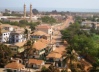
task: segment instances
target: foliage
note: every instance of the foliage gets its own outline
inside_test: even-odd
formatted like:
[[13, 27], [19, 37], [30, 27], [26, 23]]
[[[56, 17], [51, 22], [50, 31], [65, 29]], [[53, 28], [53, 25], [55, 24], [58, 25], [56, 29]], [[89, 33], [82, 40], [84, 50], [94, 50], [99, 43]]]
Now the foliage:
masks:
[[41, 72], [49, 72], [47, 68], [44, 66], [41, 68]]
[[16, 16], [20, 17], [24, 15], [22, 14], [17, 14], [13, 13], [11, 14], [7, 13], [3, 13], [3, 16]]
[[63, 69], [61, 72], [68, 72], [68, 71]]
[[60, 72], [58, 68], [55, 67], [51, 64], [48, 68], [44, 67], [42, 67], [41, 72]]
[[[81, 55], [84, 57], [86, 56], [87, 58], [88, 55], [93, 58], [93, 61], [96, 57], [97, 58], [99, 59], [99, 46], [98, 42], [99, 44], [98, 40], [99, 41], [97, 36], [99, 35], [95, 36], [97, 35], [95, 35], [91, 32], [89, 32], [81, 30], [79, 22], [75, 22], [75, 23], [71, 25], [66, 29], [61, 31], [62, 36], [63, 34], [62, 39], [67, 40], [70, 45], [70, 47], [71, 47], [75, 50]], [[92, 64], [98, 66], [99, 67], [97, 64], [97, 62], [94, 64]]]
[[0, 67], [4, 67], [9, 61], [10, 57], [11, 59], [12, 53], [9, 47], [3, 44], [0, 44]]
[[45, 16], [41, 18], [42, 22], [47, 23], [51, 23], [49, 24], [56, 23], [56, 21], [53, 17]]
[[33, 9], [32, 11], [34, 15], [38, 14], [40, 12], [36, 9]]

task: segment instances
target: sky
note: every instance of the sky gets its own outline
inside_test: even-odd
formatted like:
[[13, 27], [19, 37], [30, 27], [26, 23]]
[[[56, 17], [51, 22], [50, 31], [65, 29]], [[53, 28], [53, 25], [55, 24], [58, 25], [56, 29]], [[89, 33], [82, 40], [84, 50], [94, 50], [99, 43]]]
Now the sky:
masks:
[[33, 8], [43, 8], [41, 9], [46, 8], [72, 8], [87, 9], [99, 9], [99, 0], [0, 0], [0, 8], [23, 8], [23, 4], [25, 3], [28, 9], [31, 2], [32, 6], [33, 4]]

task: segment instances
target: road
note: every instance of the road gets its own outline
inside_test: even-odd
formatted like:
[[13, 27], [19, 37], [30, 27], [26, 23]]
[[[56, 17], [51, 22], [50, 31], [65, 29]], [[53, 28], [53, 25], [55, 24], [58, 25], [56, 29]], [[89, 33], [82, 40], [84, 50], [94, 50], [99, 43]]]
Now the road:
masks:
[[53, 28], [54, 32], [53, 30], [53, 36], [52, 36], [54, 40], [55, 38], [56, 42], [57, 43], [58, 43], [62, 41], [61, 36], [62, 38], [61, 32], [60, 34], [60, 30], [62, 30], [68, 27], [69, 27], [70, 23], [71, 23], [75, 22], [73, 21], [73, 17], [72, 16], [68, 16], [65, 22], [62, 23], [57, 25], [54, 25]]

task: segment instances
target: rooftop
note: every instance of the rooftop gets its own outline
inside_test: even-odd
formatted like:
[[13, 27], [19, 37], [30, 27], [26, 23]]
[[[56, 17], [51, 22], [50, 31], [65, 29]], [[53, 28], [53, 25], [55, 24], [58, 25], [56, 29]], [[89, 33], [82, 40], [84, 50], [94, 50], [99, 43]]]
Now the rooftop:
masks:
[[44, 62], [43, 60], [31, 59], [29, 59], [29, 64], [33, 64], [40, 65]]
[[40, 41], [38, 41], [34, 43], [32, 47], [33, 48], [35, 48], [37, 50], [41, 50], [47, 47], [47, 44]]
[[50, 25], [46, 24], [43, 24], [39, 25], [35, 28], [38, 29], [50, 29], [52, 27]]
[[30, 35], [36, 35], [41, 36], [45, 35], [46, 36], [50, 36], [48, 34], [42, 31], [37, 31], [32, 34]]
[[5, 67], [5, 68], [18, 69], [24, 68], [24, 65], [20, 64], [22, 63], [15, 62], [11, 62], [13, 63], [8, 63]]
[[61, 58], [62, 56], [60, 53], [56, 52], [52, 52], [48, 54], [47, 58]]

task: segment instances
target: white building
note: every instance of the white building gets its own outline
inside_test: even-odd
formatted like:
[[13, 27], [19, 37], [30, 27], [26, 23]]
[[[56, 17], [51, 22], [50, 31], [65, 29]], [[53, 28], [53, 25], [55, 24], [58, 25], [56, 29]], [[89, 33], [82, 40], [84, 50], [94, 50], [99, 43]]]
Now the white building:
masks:
[[26, 39], [23, 33], [19, 32], [12, 32], [10, 35], [10, 39], [9, 39], [11, 44], [12, 43], [22, 42], [26, 41]]
[[1, 33], [0, 38], [0, 42], [8, 42], [9, 41], [10, 31], [4, 30], [2, 30]]

